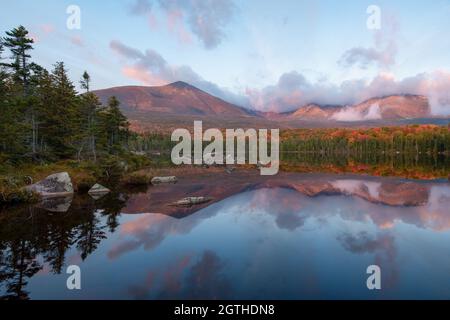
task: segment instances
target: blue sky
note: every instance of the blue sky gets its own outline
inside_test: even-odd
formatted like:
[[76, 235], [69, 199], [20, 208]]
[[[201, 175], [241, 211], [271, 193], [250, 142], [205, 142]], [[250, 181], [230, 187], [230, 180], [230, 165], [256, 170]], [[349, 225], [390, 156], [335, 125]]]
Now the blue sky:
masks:
[[[0, 26], [2, 32], [21, 24], [28, 28], [36, 41], [33, 57], [36, 62], [49, 68], [57, 61], [65, 61], [73, 80], [78, 80], [85, 69], [92, 75], [94, 89], [123, 85], [158, 85], [177, 80], [187, 81], [209, 92], [235, 102], [266, 110], [288, 108], [292, 105], [319, 100], [324, 103], [352, 103], [372, 95], [383, 94], [386, 86], [409, 93], [425, 94], [431, 90], [441, 92], [437, 84], [450, 82], [450, 49], [450, 0], [420, 1], [310, 1], [288, 0], [275, 1], [261, 0], [186, 0], [70, 1], [52, 0], [30, 1], [19, 0], [11, 1], [2, 0]], [[77, 4], [81, 10], [81, 30], [68, 30], [66, 7]], [[365, 26], [369, 15], [366, 10], [369, 5], [377, 5], [381, 11], [381, 30], [370, 30]]]

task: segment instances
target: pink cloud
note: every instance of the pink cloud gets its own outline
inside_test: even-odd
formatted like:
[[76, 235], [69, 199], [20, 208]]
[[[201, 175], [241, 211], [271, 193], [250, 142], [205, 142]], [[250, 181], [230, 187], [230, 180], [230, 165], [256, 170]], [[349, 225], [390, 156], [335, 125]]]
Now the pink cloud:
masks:
[[121, 69], [123, 70], [122, 71], [123, 75], [131, 79], [138, 81], [144, 85], [162, 85], [167, 84], [167, 81], [165, 81], [153, 75], [147, 70], [139, 68], [136, 66], [126, 66]]
[[55, 27], [51, 24], [42, 24], [40, 27], [42, 31], [46, 34], [50, 34], [54, 32], [55, 31]]
[[158, 21], [155, 15], [151, 13], [148, 16], [148, 23], [151, 29], [153, 29], [153, 30], [158, 28]]
[[167, 22], [168, 30], [171, 32], [176, 35], [179, 41], [184, 44], [188, 44], [192, 43], [192, 38], [189, 32], [185, 27], [183, 23], [183, 14], [181, 10], [173, 9], [174, 10], [169, 10], [167, 13]]
[[70, 39], [71, 43], [77, 46], [81, 47], [85, 46], [84, 45], [83, 39], [78, 35], [77, 35], [70, 37]]

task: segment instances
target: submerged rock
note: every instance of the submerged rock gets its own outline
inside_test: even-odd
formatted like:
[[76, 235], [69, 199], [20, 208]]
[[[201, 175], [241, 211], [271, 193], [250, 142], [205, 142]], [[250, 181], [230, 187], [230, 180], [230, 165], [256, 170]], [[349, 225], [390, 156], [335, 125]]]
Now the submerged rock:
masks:
[[209, 202], [214, 199], [210, 197], [186, 197], [176, 202], [171, 204], [171, 205], [176, 206], [191, 206], [205, 203]]
[[165, 177], [156, 177], [152, 178], [151, 182], [152, 184], [169, 183], [175, 183], [177, 182], [177, 178], [174, 176], [169, 176]]
[[112, 191], [109, 189], [97, 183], [88, 191], [88, 193], [93, 199], [97, 200], [101, 198]]
[[72, 195], [74, 191], [70, 176], [67, 172], [63, 172], [59, 173], [53, 174], [42, 180], [29, 186], [25, 187], [25, 190], [37, 194], [43, 198], [56, 197], [62, 197]]

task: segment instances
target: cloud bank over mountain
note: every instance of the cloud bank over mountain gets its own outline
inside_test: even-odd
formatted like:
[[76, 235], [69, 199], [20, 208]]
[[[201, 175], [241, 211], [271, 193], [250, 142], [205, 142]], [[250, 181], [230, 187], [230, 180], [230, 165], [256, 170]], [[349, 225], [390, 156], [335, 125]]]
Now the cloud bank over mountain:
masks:
[[[260, 89], [246, 90], [252, 106], [258, 110], [273, 111], [285, 111], [311, 103], [315, 103], [323, 105], [351, 105], [359, 103], [374, 97], [380, 97], [399, 94], [408, 94], [423, 95], [429, 98], [432, 115], [450, 115], [450, 72], [443, 69], [431, 72], [418, 74], [414, 76], [398, 80], [390, 73], [382, 73], [370, 80], [359, 79], [343, 81], [339, 86], [325, 81], [313, 83], [309, 81], [301, 74], [295, 71], [283, 74], [275, 85], [270, 86]], [[358, 116], [348, 113], [342, 115], [343, 118], [347, 117], [351, 119]], [[372, 116], [376, 117], [375, 108]]]

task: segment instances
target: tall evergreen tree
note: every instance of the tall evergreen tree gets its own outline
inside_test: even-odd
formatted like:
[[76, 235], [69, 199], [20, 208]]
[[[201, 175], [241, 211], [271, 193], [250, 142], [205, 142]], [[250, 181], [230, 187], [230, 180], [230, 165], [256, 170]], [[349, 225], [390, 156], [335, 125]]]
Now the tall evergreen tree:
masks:
[[48, 143], [51, 147], [56, 155], [62, 157], [67, 157], [73, 155], [76, 148], [80, 125], [79, 99], [74, 86], [67, 75], [67, 71], [63, 62], [57, 62], [50, 76], [51, 87], [44, 87], [44, 94], [48, 101], [46, 116], [46, 134]]
[[86, 91], [87, 94], [90, 90], [90, 75], [86, 72], [88, 71], [84, 71], [83, 76], [82, 74], [82, 79], [80, 81], [81, 88]]
[[[14, 101], [10, 102], [18, 109], [18, 112], [22, 113], [27, 121], [28, 127], [28, 133], [25, 133], [23, 138], [28, 142], [33, 156], [37, 153], [37, 134], [36, 111], [34, 107], [34, 101], [32, 101], [31, 93], [30, 80], [34, 65], [30, 61], [31, 56], [29, 52], [34, 49], [32, 45], [34, 41], [28, 37], [28, 31], [22, 26], [18, 27], [6, 32], [6, 36], [3, 40], [3, 45], [11, 52], [11, 63], [4, 64], [11, 70], [12, 86], [11, 88], [14, 94]], [[23, 119], [16, 119], [20, 121]]]
[[33, 87], [34, 107], [37, 113], [36, 128], [37, 133], [36, 135], [38, 150], [43, 156], [48, 156], [52, 151], [50, 142], [54, 133], [52, 126], [54, 125], [48, 120], [53, 117], [52, 113], [55, 112], [54, 99], [54, 89], [51, 75], [45, 68], [36, 67], [32, 79]]
[[106, 148], [109, 153], [117, 153], [121, 150], [121, 146], [123, 141], [127, 134], [129, 124], [126, 117], [122, 113], [119, 108], [120, 103], [114, 95], [108, 101], [107, 107], [105, 109], [101, 114], [102, 123], [102, 127], [105, 137], [105, 142]]
[[2, 53], [4, 52], [4, 48], [2, 42], [0, 42], [0, 152], [6, 153], [12, 155], [17, 155], [24, 152], [21, 139], [24, 128], [20, 121], [21, 115], [19, 108], [17, 108], [11, 92], [11, 88], [12, 86], [10, 76], [7, 69], [9, 65], [3, 59]]
[[32, 45], [34, 41], [28, 37], [28, 31], [22, 26], [18, 27], [6, 32], [7, 37], [4, 38], [3, 41], [4, 46], [9, 49], [12, 55], [11, 58], [12, 62], [7, 65], [14, 70], [14, 80], [22, 86], [25, 95], [28, 89], [29, 79], [31, 70], [30, 67], [29, 58], [31, 58], [29, 51], [33, 50]]
[[85, 124], [84, 128], [86, 144], [94, 162], [97, 160], [97, 149], [99, 130], [98, 118], [98, 114], [102, 108], [102, 106], [98, 98], [94, 93], [90, 92], [90, 78], [89, 74], [85, 71], [80, 81], [81, 87], [85, 92], [81, 98], [81, 110]]

